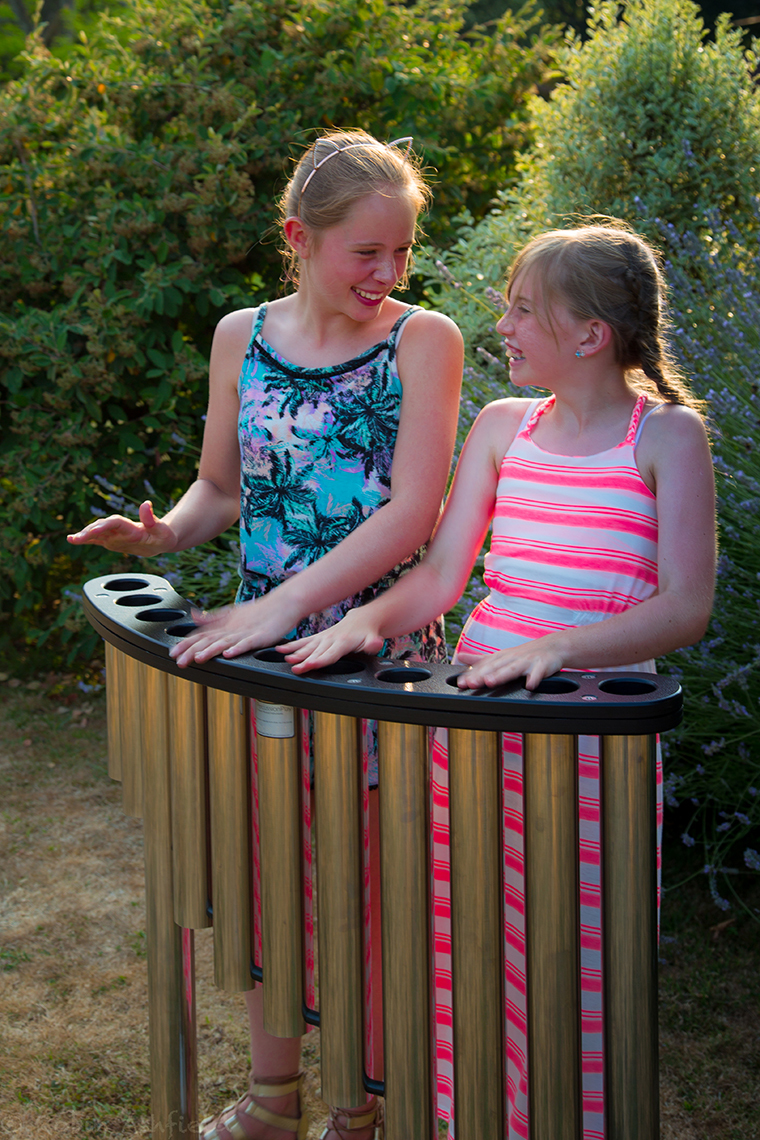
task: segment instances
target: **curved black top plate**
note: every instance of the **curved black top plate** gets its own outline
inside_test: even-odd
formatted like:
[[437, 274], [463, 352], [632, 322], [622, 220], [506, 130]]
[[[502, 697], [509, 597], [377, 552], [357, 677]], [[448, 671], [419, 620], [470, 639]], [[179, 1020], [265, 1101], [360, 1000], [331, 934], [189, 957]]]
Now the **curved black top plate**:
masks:
[[[682, 690], [672, 677], [636, 672], [562, 672], [544, 683], [543, 690], [572, 690], [528, 692], [519, 681], [492, 690], [460, 691], [453, 682], [464, 666], [392, 661], [359, 656], [329, 672], [296, 676], [272, 649], [245, 654], [230, 660], [221, 657], [180, 670], [168, 654], [192, 621], [190, 604], [178, 595], [164, 578], [142, 574], [104, 576], [90, 581], [84, 587], [85, 616], [104, 639], [124, 653], [156, 668], [204, 685], [266, 701], [361, 718], [490, 731], [557, 734], [648, 735], [675, 727], [682, 718]], [[183, 627], [176, 635], [169, 632], [176, 626]], [[139, 604], [130, 602], [132, 596], [141, 598]]]

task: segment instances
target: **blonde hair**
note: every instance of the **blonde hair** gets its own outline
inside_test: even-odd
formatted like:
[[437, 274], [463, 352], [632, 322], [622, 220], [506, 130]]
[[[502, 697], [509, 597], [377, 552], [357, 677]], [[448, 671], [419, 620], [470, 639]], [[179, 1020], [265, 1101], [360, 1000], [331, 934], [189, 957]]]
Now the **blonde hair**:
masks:
[[[300, 159], [279, 201], [279, 219], [281, 231], [287, 218], [298, 216], [306, 226], [317, 234], [342, 222], [356, 203], [366, 196], [377, 192], [391, 196], [406, 196], [415, 208], [417, 216], [430, 205], [432, 193], [421, 172], [420, 162], [411, 150], [380, 142], [364, 130], [332, 131], [320, 136]], [[298, 257], [288, 244], [281, 250], [286, 263], [287, 280], [297, 280]]]
[[537, 284], [550, 325], [552, 303], [561, 302], [577, 320], [598, 319], [609, 325], [613, 335], [617, 363], [630, 373], [629, 380], [637, 390], [657, 396], [665, 402], [686, 405], [702, 414], [705, 406], [692, 393], [673, 360], [664, 339], [668, 326], [666, 307], [667, 287], [655, 251], [644, 239], [615, 219], [605, 224], [584, 225], [577, 228], [549, 231], [534, 238], [519, 252], [510, 269], [507, 284], [508, 297], [518, 277], [528, 273]]

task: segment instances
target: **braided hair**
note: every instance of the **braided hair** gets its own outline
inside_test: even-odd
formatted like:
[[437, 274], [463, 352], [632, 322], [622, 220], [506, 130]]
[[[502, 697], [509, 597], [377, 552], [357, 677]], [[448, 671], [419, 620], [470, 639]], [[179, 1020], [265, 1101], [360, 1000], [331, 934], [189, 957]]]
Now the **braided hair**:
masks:
[[534, 238], [520, 251], [509, 270], [507, 296], [518, 276], [528, 271], [537, 284], [551, 325], [552, 302], [562, 302], [576, 320], [603, 320], [612, 331], [617, 363], [624, 368], [633, 387], [665, 402], [684, 405], [704, 414], [704, 404], [693, 395], [680, 373], [665, 342], [668, 321], [666, 309], [667, 287], [655, 251], [644, 239], [614, 219], [604, 224], [587, 225], [572, 229], [549, 231]]

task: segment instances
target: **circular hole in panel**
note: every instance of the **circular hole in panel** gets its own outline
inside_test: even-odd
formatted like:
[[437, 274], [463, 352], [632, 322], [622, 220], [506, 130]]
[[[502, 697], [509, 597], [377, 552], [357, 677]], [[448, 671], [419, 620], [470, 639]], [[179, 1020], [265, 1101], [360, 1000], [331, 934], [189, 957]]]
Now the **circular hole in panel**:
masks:
[[364, 662], [357, 659], [345, 658], [321, 668], [314, 670], [314, 676], [343, 676], [363, 671], [365, 666]]
[[159, 604], [163, 599], [155, 595], [145, 594], [133, 594], [126, 597], [117, 599], [116, 604], [120, 606], [132, 608], [137, 608], [142, 606]]
[[158, 608], [141, 612], [135, 615], [137, 619], [142, 621], [156, 623], [176, 621], [186, 616], [185, 612], [180, 610], [163, 608]]
[[430, 670], [419, 667], [394, 666], [383, 670], [376, 675], [376, 679], [392, 684], [407, 683], [427, 680], [432, 675]]
[[169, 627], [166, 632], [174, 636], [183, 637], [194, 631], [197, 627], [193, 622], [187, 622]]
[[131, 592], [137, 590], [144, 589], [149, 587], [149, 583], [145, 580], [137, 578], [122, 578], [118, 579], [113, 579], [105, 583], [105, 589], [115, 592]]
[[285, 663], [283, 653], [280, 652], [273, 648], [267, 648], [255, 652], [253, 655], [255, 659], [265, 662]]
[[562, 677], [547, 677], [542, 680], [532, 692], [543, 694], [565, 694], [577, 691], [580, 688], [578, 682]]
[[627, 696], [642, 695], [654, 692], [657, 686], [652, 680], [632, 678], [612, 678], [600, 682], [599, 687], [603, 692], [619, 696]]

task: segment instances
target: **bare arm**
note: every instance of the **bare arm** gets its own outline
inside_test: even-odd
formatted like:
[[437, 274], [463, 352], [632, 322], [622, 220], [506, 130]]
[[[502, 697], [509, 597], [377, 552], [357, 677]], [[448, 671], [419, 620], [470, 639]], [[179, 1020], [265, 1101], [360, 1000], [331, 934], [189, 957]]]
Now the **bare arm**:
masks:
[[460, 687], [494, 686], [526, 675], [528, 689], [534, 689], [541, 679], [563, 668], [613, 667], [657, 657], [699, 640], [705, 632], [711, 612], [715, 577], [715, 500], [712, 461], [705, 432], [698, 415], [682, 407], [666, 406], [647, 421], [637, 455], [640, 471], [654, 481], [658, 516], [658, 592], [647, 600], [599, 623], [563, 630], [510, 649], [479, 658], [459, 679]]
[[237, 419], [238, 411], [237, 380], [250, 336], [251, 310], [242, 310], [223, 318], [216, 330], [211, 352], [209, 402], [198, 478], [176, 505], [161, 519], [156, 518], [149, 500], [140, 506], [138, 521], [115, 515], [95, 521], [67, 539], [73, 545], [99, 545], [115, 552], [139, 556], [147, 556], [186, 549], [209, 540], [222, 532], [235, 521], [239, 512], [239, 453], [237, 439]]
[[439, 515], [454, 446], [463, 360], [462, 337], [454, 324], [440, 314], [425, 312], [412, 317], [398, 350], [398, 366], [403, 388], [400, 422], [393, 458], [390, 500], [320, 560], [299, 572], [264, 597], [215, 616], [171, 651], [179, 665], [207, 660], [222, 653], [228, 657], [277, 642], [307, 615], [321, 610], [365, 588], [427, 541]]

